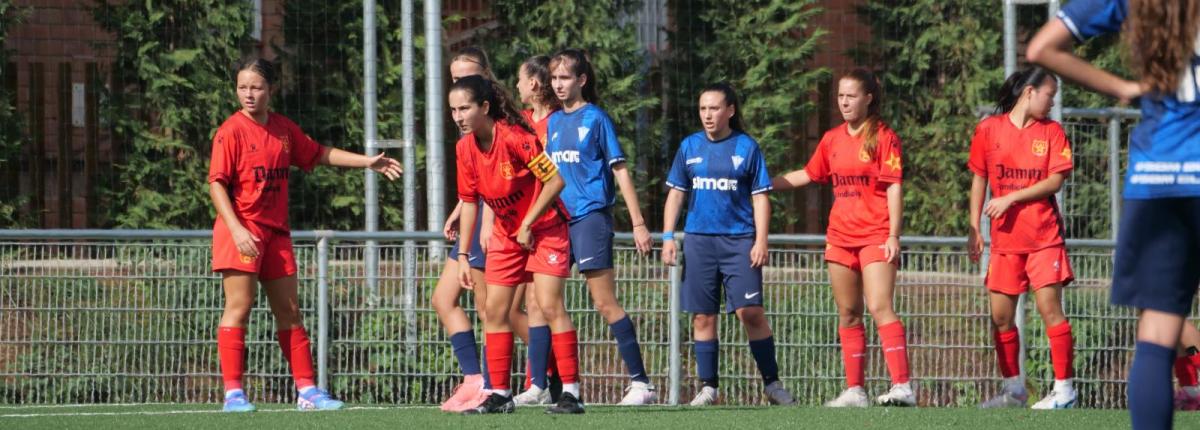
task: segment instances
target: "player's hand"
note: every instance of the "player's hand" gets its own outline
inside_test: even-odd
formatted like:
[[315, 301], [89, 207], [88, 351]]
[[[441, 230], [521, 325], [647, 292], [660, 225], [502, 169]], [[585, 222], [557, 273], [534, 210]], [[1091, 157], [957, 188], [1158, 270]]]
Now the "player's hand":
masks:
[[488, 244], [493, 233], [493, 227], [488, 225], [483, 225], [480, 230], [480, 234], [478, 238], [475, 239], [479, 241], [482, 252], [486, 255]]
[[531, 229], [530, 225], [522, 224], [518, 229], [516, 240], [521, 247], [526, 250], [533, 250], [533, 242]]
[[385, 156], [384, 152], [370, 158], [367, 168], [384, 175], [390, 180], [395, 180], [401, 177], [403, 170], [401, 164], [396, 160]]
[[972, 230], [967, 237], [967, 249], [969, 257], [973, 262], [979, 262], [982, 254], [984, 241], [979, 230], [972, 228]]
[[888, 264], [895, 264], [899, 257], [900, 253], [900, 245], [899, 238], [895, 236], [889, 236], [885, 243], [879, 247], [884, 250], [884, 256]]
[[260, 249], [261, 239], [253, 234], [245, 227], [239, 226], [231, 231], [231, 235], [235, 245], [241, 255], [249, 257], [256, 258], [260, 255], [259, 250]]
[[649, 253], [653, 246], [653, 242], [649, 231], [644, 223], [633, 228], [633, 233], [636, 250], [643, 256]]
[[756, 241], [753, 246], [750, 252], [751, 266], [754, 268], [764, 267], [768, 262], [768, 247], [766, 241]]
[[1120, 105], [1125, 106], [1130, 104], [1142, 96], [1147, 90], [1146, 86], [1136, 81], [1123, 80], [1118, 90], [1117, 98]]
[[984, 214], [990, 218], [995, 219], [1001, 217], [1014, 203], [1011, 199], [1007, 197], [999, 197], [991, 199], [985, 206], [984, 210]]
[[675, 266], [677, 263], [676, 258], [677, 248], [675, 240], [664, 240], [661, 255], [663, 263], [668, 266]]
[[464, 255], [457, 255], [458, 267], [458, 275], [460, 284], [464, 289], [473, 290], [475, 286], [474, 284], [474, 280], [471, 274], [471, 269], [468, 256]]
[[443, 232], [444, 237], [448, 240], [453, 241], [457, 239], [458, 233], [458, 216], [453, 212], [450, 217], [448, 217], [444, 225]]

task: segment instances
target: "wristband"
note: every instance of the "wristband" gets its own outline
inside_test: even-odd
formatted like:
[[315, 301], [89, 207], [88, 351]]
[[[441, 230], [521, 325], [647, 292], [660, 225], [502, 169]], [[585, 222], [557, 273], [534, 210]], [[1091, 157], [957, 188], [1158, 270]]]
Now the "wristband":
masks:
[[469, 257], [470, 255], [469, 253], [463, 252], [459, 252], [457, 255], [461, 257], [461, 256], [465, 256]]
[[669, 232], [664, 232], [662, 235], [663, 240], [666, 241], [672, 241], [675, 239], [674, 235], [675, 231], [667, 231]]

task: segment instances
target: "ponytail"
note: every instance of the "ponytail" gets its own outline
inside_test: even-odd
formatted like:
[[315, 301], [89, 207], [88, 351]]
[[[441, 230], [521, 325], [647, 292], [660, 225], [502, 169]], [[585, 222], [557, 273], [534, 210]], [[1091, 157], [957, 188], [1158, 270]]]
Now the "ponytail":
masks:
[[883, 124], [881, 113], [882, 95], [881, 86], [875, 75], [866, 69], [858, 68], [844, 75], [841, 79], [847, 79], [859, 82], [864, 92], [872, 97], [864, 123], [863, 138], [863, 149], [872, 159], [876, 158], [878, 147], [878, 133]]
[[1026, 87], [1036, 87], [1042, 84], [1046, 79], [1055, 77], [1054, 75], [1042, 67], [1035, 66], [1015, 72], [1007, 78], [997, 94], [997, 99], [994, 114], [998, 114], [1011, 112], [1021, 97]]
[[527, 123], [503, 88], [496, 82], [477, 75], [464, 77], [451, 85], [450, 91], [463, 91], [469, 94], [469, 98], [471, 102], [481, 106], [486, 101], [489, 105], [488, 116], [495, 121], [504, 121], [518, 126], [531, 134], [535, 134], [533, 128]]
[[538, 55], [528, 58], [520, 67], [531, 77], [539, 83], [539, 90], [535, 103], [548, 106], [552, 110], [561, 108], [561, 101], [557, 98], [551, 85], [550, 62], [550, 57], [543, 55]]
[[549, 70], [554, 70], [561, 65], [565, 65], [568, 70], [576, 76], [588, 76], [582, 90], [582, 98], [589, 103], [596, 104], [599, 100], [598, 94], [596, 90], [597, 79], [592, 66], [585, 51], [574, 48], [567, 48], [554, 55], [549, 64]]

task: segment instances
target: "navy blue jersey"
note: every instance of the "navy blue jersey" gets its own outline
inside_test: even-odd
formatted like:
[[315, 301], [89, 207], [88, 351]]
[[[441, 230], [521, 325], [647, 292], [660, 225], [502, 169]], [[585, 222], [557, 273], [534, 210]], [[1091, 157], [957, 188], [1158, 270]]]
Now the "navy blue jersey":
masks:
[[710, 141], [703, 131], [684, 138], [676, 155], [667, 179], [668, 186], [689, 193], [685, 232], [712, 235], [743, 235], [755, 233], [751, 195], [770, 191], [772, 187], [765, 160], [755, 140], [743, 133], [734, 131], [731, 135], [720, 141]]
[[[1174, 94], [1148, 94], [1140, 98], [1142, 121], [1132, 133], [1129, 154], [1129, 166], [1125, 182], [1124, 197], [1138, 199], [1200, 196], [1200, 104], [1196, 101], [1200, 90], [1200, 58], [1197, 50], [1181, 77], [1179, 86]], [[1057, 15], [1078, 40], [1082, 41], [1102, 34], [1118, 32], [1129, 13], [1127, 0], [1073, 0], [1061, 10]]]
[[587, 104], [574, 112], [557, 111], [550, 116], [547, 128], [548, 139], [546, 150], [556, 165], [565, 183], [565, 187], [560, 196], [572, 219], [577, 219], [596, 211], [611, 207], [615, 201], [615, 188], [612, 166], [625, 161], [625, 155], [620, 147], [612, 121], [602, 109], [591, 104]]

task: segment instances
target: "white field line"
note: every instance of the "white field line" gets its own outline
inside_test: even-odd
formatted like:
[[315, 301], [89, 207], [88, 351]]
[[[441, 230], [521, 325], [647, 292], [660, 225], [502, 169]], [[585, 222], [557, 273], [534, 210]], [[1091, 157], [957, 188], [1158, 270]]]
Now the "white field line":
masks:
[[[226, 413], [215, 407], [211, 410], [179, 410], [157, 411], [132, 411], [110, 412], [77, 412], [43, 413], [0, 414], [0, 419], [7, 418], [67, 417], [104, 416], [147, 416], [170, 415], [205, 414], [221, 414]], [[437, 406], [396, 406], [392, 407], [378, 406], [360, 406], [358, 407], [347, 407], [340, 410], [410, 410], [433, 409]], [[258, 411], [254, 413], [284, 413], [291, 412], [302, 413], [314, 411], [299, 411], [295, 409], [267, 409]]]

